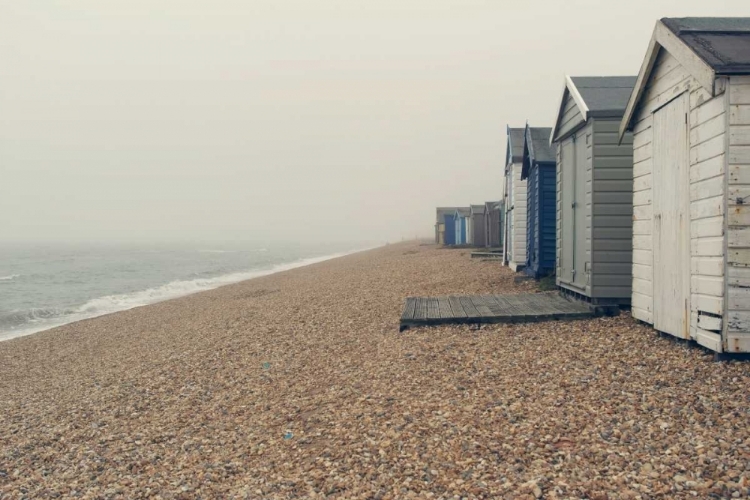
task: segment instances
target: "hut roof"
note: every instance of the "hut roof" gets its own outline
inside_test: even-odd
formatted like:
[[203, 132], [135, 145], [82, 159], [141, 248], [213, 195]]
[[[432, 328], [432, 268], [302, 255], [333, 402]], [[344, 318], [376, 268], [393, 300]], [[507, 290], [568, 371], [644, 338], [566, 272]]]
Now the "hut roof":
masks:
[[457, 208], [454, 213], [457, 214], [462, 217], [467, 217], [471, 215], [471, 211], [469, 207], [460, 207], [462, 208]]
[[451, 215], [455, 213], [457, 207], [437, 207], [436, 210], [436, 223], [440, 223], [444, 221], [444, 216], [450, 214], [452, 214]]
[[485, 202], [485, 212], [489, 212], [493, 210], [499, 210], [503, 202], [501, 201], [492, 201], [490, 202]]
[[571, 77], [571, 81], [579, 93], [587, 108], [590, 113], [595, 116], [601, 113], [609, 113], [613, 112], [621, 115], [624, 111], [637, 78], [636, 76], [596, 76], [592, 77]]
[[550, 143], [559, 139], [558, 130], [565, 113], [565, 108], [568, 96], [572, 96], [585, 122], [591, 117], [608, 117], [621, 118], [626, 108], [630, 95], [637, 80], [637, 76], [591, 76], [575, 77], [565, 76], [565, 84], [559, 105], [554, 127], [549, 138]]
[[750, 73], [750, 18], [729, 18], [690, 17], [686, 18], [664, 18], [660, 21], [706, 63], [712, 67], [719, 74], [745, 74]]
[[470, 205], [470, 210], [472, 215], [475, 214], [483, 214], [485, 206], [483, 205]]
[[525, 135], [522, 173], [521, 176], [522, 180], [527, 178], [532, 164], [537, 163], [556, 163], [555, 153], [549, 142], [549, 138], [553, 129], [549, 127], [529, 127], [527, 123]]
[[646, 87], [660, 51], [664, 49], [679, 61], [711, 96], [716, 96], [724, 90], [716, 80], [717, 75], [750, 75], [750, 17], [724, 18], [693, 17], [691, 18], [663, 18], [657, 22], [635, 85], [628, 102], [620, 127], [619, 135], [621, 140], [625, 133], [631, 126], [636, 107]]
[[512, 163], [518, 163], [522, 161], [523, 153], [524, 132], [524, 128], [513, 128], [507, 127], [507, 137], [506, 166]]

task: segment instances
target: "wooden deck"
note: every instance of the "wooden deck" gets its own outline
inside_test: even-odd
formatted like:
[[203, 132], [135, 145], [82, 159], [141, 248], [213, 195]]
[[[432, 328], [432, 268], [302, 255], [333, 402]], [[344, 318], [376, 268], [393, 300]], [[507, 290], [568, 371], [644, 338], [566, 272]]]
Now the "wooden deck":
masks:
[[475, 251], [470, 254], [471, 258], [494, 259], [502, 259], [504, 254], [496, 252]]
[[431, 297], [407, 297], [400, 323], [400, 331], [416, 326], [451, 324], [505, 323], [588, 318], [594, 315], [587, 304], [564, 297], [556, 292], [509, 295], [457, 296]]

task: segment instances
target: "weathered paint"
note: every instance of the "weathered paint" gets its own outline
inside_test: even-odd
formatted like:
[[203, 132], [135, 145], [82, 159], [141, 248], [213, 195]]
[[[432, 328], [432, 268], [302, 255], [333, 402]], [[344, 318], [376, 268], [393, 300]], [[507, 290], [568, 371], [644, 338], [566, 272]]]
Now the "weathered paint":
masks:
[[727, 280], [727, 295], [726, 350], [730, 352], [750, 352], [750, 263], [750, 221], [748, 217], [750, 202], [750, 76], [732, 76], [729, 81], [728, 99], [730, 112], [726, 116], [728, 123], [724, 125], [729, 129], [728, 144], [728, 169], [730, 174], [727, 178], [728, 197], [727, 202], [728, 215], [727, 226], [727, 260], [726, 264]]
[[690, 243], [689, 214], [690, 210], [688, 164], [688, 135], [687, 116], [689, 104], [686, 93], [654, 112], [652, 130], [653, 141], [652, 156], [654, 165], [659, 165], [653, 172], [653, 189], [656, 194], [653, 198], [653, 322], [655, 329], [689, 340], [690, 286]]
[[508, 225], [506, 232], [506, 248], [508, 265], [514, 270], [522, 269], [526, 261], [526, 251], [527, 201], [527, 181], [521, 179], [522, 163], [513, 163], [508, 166], [506, 175], [508, 190], [508, 195], [506, 201], [506, 218]]
[[[750, 240], [750, 210], [744, 199], [745, 193], [750, 194], [750, 142], [750, 78], [746, 76], [719, 76], [707, 87], [703, 82], [705, 76], [697, 75], [685, 61], [685, 54], [669, 53], [662, 47], [656, 55], [630, 122], [623, 121], [622, 129], [630, 128], [634, 134], [633, 227], [633, 316], [677, 336], [684, 336], [685, 332], [660, 322], [669, 313], [664, 298], [664, 288], [675, 290], [680, 286], [688, 287], [687, 336], [717, 352], [750, 352]], [[669, 110], [678, 101], [684, 102], [687, 112], [682, 124], [686, 129], [687, 168], [685, 186], [670, 175], [670, 162], [664, 158], [674, 158], [676, 153], [664, 152], [663, 137], [678, 132], [679, 126], [665, 126], [657, 116]], [[688, 221], [679, 239], [689, 240], [689, 255], [680, 258], [675, 241], [663, 246], [664, 231], [658, 224], [666, 212], [679, 215], [676, 205], [680, 196], [686, 197], [688, 206], [684, 214]], [[690, 278], [665, 286], [664, 279], [675, 279], [673, 274], [664, 277], [664, 267], [671, 268], [672, 263], [680, 263], [681, 269]], [[672, 146], [678, 143], [670, 139]]]
[[523, 268], [526, 260], [526, 218], [527, 190], [526, 181], [521, 179], [524, 128], [513, 128], [507, 127], [507, 141], [504, 183], [504, 209], [502, 225], [504, 230], [503, 245], [503, 260], [512, 270], [517, 271]]

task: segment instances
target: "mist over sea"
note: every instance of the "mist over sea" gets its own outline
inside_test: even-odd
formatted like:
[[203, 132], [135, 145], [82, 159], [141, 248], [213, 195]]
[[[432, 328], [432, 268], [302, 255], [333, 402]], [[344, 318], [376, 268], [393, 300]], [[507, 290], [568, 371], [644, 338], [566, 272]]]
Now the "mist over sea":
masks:
[[37, 332], [72, 322], [153, 303], [316, 262], [376, 245], [357, 244], [279, 245], [130, 245], [18, 245], [0, 246], [0, 341]]

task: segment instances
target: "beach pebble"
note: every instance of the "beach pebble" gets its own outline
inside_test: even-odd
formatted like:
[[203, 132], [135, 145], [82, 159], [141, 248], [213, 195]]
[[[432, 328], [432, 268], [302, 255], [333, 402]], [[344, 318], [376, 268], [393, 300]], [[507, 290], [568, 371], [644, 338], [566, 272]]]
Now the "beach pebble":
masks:
[[750, 369], [747, 362], [717, 363], [703, 350], [683, 346], [632, 320], [628, 314], [580, 321], [485, 325], [479, 329], [458, 325], [397, 331], [405, 297], [495, 293], [512, 294], [536, 291], [536, 282], [520, 280], [499, 262], [471, 259], [466, 249], [443, 249], [428, 243], [406, 242], [115, 314], [0, 343], [0, 498], [374, 498], [508, 499], [525, 498], [739, 498], [748, 494], [750, 443], [747, 403]]

